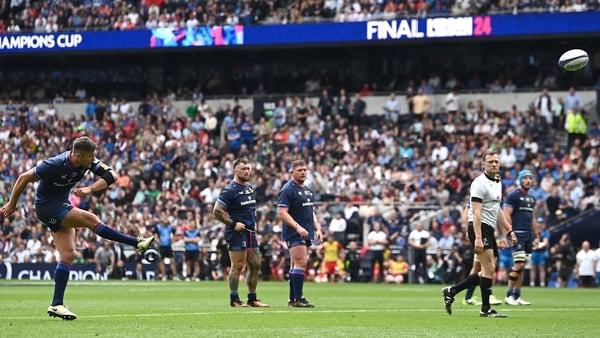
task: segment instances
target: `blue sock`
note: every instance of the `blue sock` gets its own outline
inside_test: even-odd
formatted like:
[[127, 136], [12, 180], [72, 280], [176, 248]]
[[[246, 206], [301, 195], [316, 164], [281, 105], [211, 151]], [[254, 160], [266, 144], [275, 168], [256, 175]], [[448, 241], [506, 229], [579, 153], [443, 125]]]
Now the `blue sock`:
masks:
[[520, 297], [520, 291], [522, 290], [518, 289], [514, 289], [513, 291], [513, 295], [515, 299], [521, 298]]
[[248, 293], [248, 302], [251, 302], [257, 299], [257, 297], [256, 293]]
[[94, 229], [95, 233], [107, 239], [114, 241], [131, 245], [137, 247], [138, 240], [134, 237], [126, 235], [120, 232], [115, 230], [100, 222], [96, 225]]
[[507, 297], [513, 296], [514, 294], [514, 290], [512, 289], [507, 289], [507, 294], [506, 292]]
[[304, 271], [305, 270], [298, 269], [294, 269], [290, 271], [290, 277], [293, 281], [294, 291], [294, 300], [298, 300], [302, 298], [303, 294]]
[[232, 301], [237, 300], [239, 299], [239, 295], [237, 291], [234, 291], [230, 292], [230, 300]]
[[70, 264], [61, 261], [57, 264], [54, 276], [55, 283], [54, 288], [54, 293], [52, 302], [51, 306], [63, 305], [64, 297], [65, 290], [68, 282], [71, 268]]

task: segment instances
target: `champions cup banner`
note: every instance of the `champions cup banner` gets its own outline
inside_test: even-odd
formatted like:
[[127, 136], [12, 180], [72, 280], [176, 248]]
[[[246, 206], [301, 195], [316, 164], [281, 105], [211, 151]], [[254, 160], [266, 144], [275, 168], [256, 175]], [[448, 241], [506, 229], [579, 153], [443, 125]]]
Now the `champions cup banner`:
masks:
[[[23, 263], [19, 264], [5, 263], [0, 263], [0, 280], [26, 280], [30, 281], [37, 280], [53, 280], [54, 272], [56, 268], [56, 264], [46, 263]], [[73, 264], [70, 273], [70, 280], [108, 280], [107, 274], [96, 274], [96, 264]], [[154, 279], [156, 266], [155, 264], [142, 264], [142, 269], [143, 279], [147, 280]], [[124, 265], [125, 277], [135, 279], [136, 263], [127, 263]]]
[[374, 21], [343, 23], [327, 23], [251, 26], [224, 26], [184, 28], [162, 28], [146, 30], [93, 32], [70, 32], [46, 34], [33, 33], [0, 35], [0, 53], [61, 52], [96, 51], [140, 50], [158, 48], [204, 48], [230, 46], [277, 46], [295, 44], [367, 43], [377, 41], [415, 40], [459, 38], [484, 39], [490, 37], [504, 37], [558, 35], [580, 35], [600, 32], [600, 10], [591, 12], [502, 15], [464, 17], [443, 17], [419, 19], [399, 19], [388, 21]]

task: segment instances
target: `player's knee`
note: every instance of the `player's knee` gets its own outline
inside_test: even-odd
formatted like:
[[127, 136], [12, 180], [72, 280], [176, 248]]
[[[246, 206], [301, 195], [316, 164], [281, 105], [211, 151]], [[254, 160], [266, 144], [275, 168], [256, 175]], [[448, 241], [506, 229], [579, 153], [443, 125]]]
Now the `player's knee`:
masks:
[[292, 255], [291, 259], [292, 261], [292, 266], [296, 268], [303, 268], [305, 269], [307, 265], [307, 261], [306, 254], [301, 254], [303, 253], [298, 254], [298, 252], [293, 252]]
[[520, 263], [518, 263], [514, 265], [509, 273], [509, 277], [508, 275], [509, 280], [514, 281], [515, 281], [519, 278], [522, 273], [524, 268], [524, 264]]
[[293, 266], [298, 269], [302, 269], [305, 270], [307, 266], [307, 261], [305, 260], [295, 260]]
[[63, 250], [59, 251], [60, 257], [60, 261], [63, 262], [68, 263], [72, 263], [75, 257], [76, 253], [74, 249], [66, 249], [68, 250]]
[[252, 261], [254, 260], [249, 260], [248, 263], [248, 267], [250, 271], [258, 271], [260, 268], [260, 262]]

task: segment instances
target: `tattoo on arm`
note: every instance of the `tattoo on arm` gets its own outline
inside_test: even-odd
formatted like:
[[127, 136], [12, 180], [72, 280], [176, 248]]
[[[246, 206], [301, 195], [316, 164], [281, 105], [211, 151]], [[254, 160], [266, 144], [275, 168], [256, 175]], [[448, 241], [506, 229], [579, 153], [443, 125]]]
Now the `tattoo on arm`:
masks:
[[229, 216], [223, 205], [219, 203], [216, 203], [213, 209], [213, 214], [215, 218], [222, 222], [226, 225], [229, 225], [232, 221], [232, 220]]

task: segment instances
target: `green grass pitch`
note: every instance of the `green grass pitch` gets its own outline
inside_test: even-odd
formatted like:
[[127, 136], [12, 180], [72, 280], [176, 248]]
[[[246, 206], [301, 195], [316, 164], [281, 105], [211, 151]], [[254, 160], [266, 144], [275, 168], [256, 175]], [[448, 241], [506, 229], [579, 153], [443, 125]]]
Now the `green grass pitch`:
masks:
[[[478, 318], [479, 307], [463, 306], [459, 295], [453, 307], [453, 315], [447, 315], [444, 309], [441, 294], [441, 285], [332, 284], [305, 283], [305, 296], [318, 307], [313, 309], [291, 308], [287, 307], [288, 283], [274, 282], [259, 282], [258, 293], [260, 299], [270, 304], [270, 308], [229, 308], [228, 303], [228, 286], [226, 282], [71, 281], [66, 296], [66, 303], [79, 317], [73, 322], [47, 316], [46, 312], [53, 290], [51, 281], [0, 281], [0, 337], [243, 337], [482, 337], [486, 336], [507, 337], [597, 337], [600, 333], [598, 323], [600, 311], [600, 289], [561, 289], [523, 288], [523, 297], [532, 302], [531, 306], [513, 307], [502, 305], [495, 307], [501, 312], [508, 314], [510, 318]], [[506, 287], [494, 287], [494, 294], [503, 299]], [[243, 300], [246, 295], [246, 286], [240, 283], [240, 294]]]

